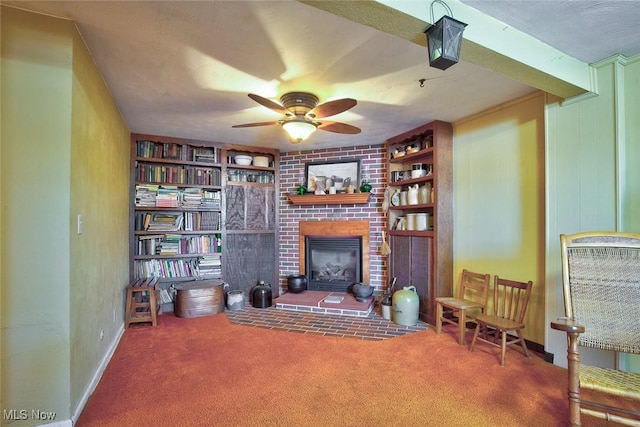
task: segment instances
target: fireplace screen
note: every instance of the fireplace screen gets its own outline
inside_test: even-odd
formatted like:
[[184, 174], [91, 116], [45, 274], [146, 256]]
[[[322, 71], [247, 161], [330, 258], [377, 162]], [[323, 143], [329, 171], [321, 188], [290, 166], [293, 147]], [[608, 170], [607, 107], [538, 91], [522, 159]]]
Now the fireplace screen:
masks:
[[361, 281], [362, 238], [357, 236], [341, 237], [329, 237], [307, 236], [305, 241], [306, 255], [306, 269], [308, 280], [308, 290], [315, 290], [337, 292], [348, 292], [352, 284]]

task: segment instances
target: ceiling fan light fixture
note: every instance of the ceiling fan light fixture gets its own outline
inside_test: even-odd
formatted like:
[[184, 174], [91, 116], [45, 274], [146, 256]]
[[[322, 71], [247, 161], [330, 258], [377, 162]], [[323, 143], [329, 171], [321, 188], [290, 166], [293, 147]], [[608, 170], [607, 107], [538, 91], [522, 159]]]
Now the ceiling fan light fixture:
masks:
[[318, 128], [314, 123], [301, 119], [297, 119], [295, 120], [289, 120], [282, 123], [282, 126], [289, 135], [293, 141], [300, 142], [305, 140]]
[[[445, 70], [459, 61], [462, 41], [462, 35], [467, 24], [452, 18], [451, 16], [444, 15], [434, 24], [429, 27], [425, 32], [427, 35], [427, 43], [430, 66], [438, 69]], [[444, 6], [452, 16], [451, 10], [442, 0], [434, 0], [431, 4], [431, 19], [433, 23], [433, 4], [438, 3]]]

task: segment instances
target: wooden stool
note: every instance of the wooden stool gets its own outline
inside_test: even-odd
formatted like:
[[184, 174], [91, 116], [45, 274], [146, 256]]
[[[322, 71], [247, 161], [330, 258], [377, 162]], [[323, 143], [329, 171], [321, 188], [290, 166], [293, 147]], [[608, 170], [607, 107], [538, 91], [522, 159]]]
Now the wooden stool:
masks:
[[158, 282], [158, 278], [143, 278], [132, 281], [127, 287], [126, 309], [125, 318], [125, 330], [131, 323], [150, 322], [154, 328], [157, 324], [157, 302], [156, 289]]

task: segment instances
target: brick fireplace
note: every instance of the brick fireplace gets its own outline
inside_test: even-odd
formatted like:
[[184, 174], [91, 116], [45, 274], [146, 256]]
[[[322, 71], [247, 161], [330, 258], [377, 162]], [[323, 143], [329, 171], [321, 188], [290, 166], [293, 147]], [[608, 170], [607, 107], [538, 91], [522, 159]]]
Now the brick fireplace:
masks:
[[[346, 286], [350, 285], [356, 281], [370, 283], [369, 220], [354, 220], [350, 221], [338, 220], [323, 220], [319, 221], [299, 221], [299, 273], [307, 275], [311, 289], [323, 290], [347, 292]], [[320, 242], [326, 240], [335, 244], [341, 241], [349, 242], [353, 240], [344, 238], [354, 237], [361, 242], [358, 252], [359, 259], [347, 268], [343, 268], [344, 276], [335, 279], [329, 278], [322, 280], [327, 274], [321, 274], [322, 277], [318, 277], [318, 272], [307, 271], [308, 257], [307, 242], [315, 240]], [[345, 250], [339, 244], [335, 259], [341, 259], [341, 252], [350, 254], [353, 248], [349, 246]], [[355, 269], [359, 270], [356, 275]]]
[[[280, 293], [287, 291], [287, 277], [306, 270], [300, 259], [299, 226], [300, 222], [337, 221], [357, 222], [365, 219], [369, 224], [369, 246], [363, 244], [365, 251], [369, 251], [368, 268], [362, 268], [369, 275], [368, 282], [380, 292], [388, 281], [386, 272], [388, 257], [382, 256], [378, 250], [382, 240], [382, 232], [385, 228], [385, 213], [381, 208], [387, 176], [386, 167], [387, 151], [383, 143], [353, 147], [333, 148], [323, 148], [281, 153], [280, 161], [279, 234], [280, 251], [279, 249]], [[310, 162], [341, 160], [346, 159], [360, 159], [373, 187], [369, 201], [365, 204], [315, 205], [293, 205], [286, 196], [296, 189], [301, 178], [305, 173], [305, 165]]]

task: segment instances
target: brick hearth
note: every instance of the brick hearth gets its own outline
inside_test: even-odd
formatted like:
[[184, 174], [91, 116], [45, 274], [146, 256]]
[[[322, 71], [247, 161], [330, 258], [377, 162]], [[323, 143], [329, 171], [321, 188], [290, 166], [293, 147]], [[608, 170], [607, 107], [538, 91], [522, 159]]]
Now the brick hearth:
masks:
[[[275, 304], [276, 308], [280, 309], [321, 314], [329, 314], [359, 317], [367, 317], [372, 311], [374, 303], [374, 296], [370, 297], [364, 302], [357, 301], [352, 294], [332, 292], [314, 291], [306, 291], [297, 294], [291, 293], [287, 293], [275, 299]], [[334, 303], [325, 301], [328, 296], [335, 296], [344, 298], [340, 303]]]

